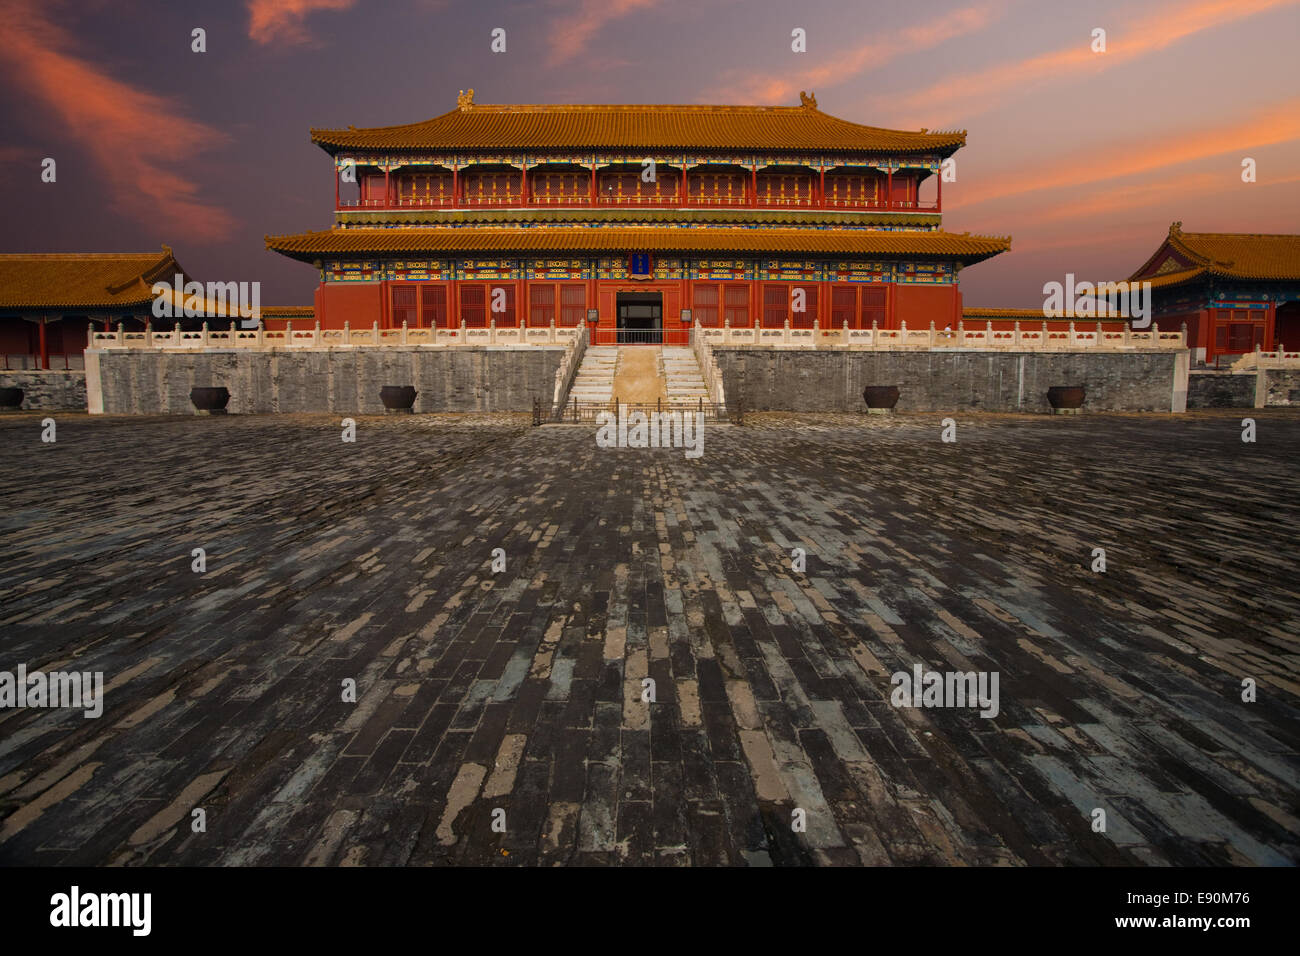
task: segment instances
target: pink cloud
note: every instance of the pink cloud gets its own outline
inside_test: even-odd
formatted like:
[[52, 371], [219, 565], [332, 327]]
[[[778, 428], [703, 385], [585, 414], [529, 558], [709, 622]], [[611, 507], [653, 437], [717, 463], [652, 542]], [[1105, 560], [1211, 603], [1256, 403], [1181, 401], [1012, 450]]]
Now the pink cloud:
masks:
[[1191, 35], [1293, 3], [1297, 0], [1202, 0], [1198, 3], [1170, 3], [1137, 19], [1108, 29], [1106, 53], [1093, 53], [1090, 35], [1082, 35], [1071, 45], [1019, 60], [943, 79], [900, 98], [896, 97], [879, 105], [906, 114], [921, 110], [934, 110], [936, 103], [965, 117], [1000, 106], [1010, 94], [1035, 88], [1045, 82], [1059, 81], [1136, 60], [1170, 46]]
[[247, 7], [250, 15], [249, 37], [259, 44], [265, 45], [274, 42], [286, 44], [299, 44], [309, 42], [311, 38], [304, 22], [309, 15], [318, 11], [340, 11], [348, 9], [355, 5], [356, 0], [247, 0]]
[[[12, 84], [23, 88], [46, 108], [54, 122], [53, 134], [71, 139], [84, 148], [107, 183], [113, 210], [158, 227], [167, 237], [185, 233], [194, 239], [224, 239], [232, 233], [235, 222], [225, 211], [201, 199], [198, 185], [172, 169], [177, 157], [196, 154], [226, 139], [224, 134], [204, 124], [184, 118], [172, 100], [122, 82], [77, 55], [69, 33], [47, 15], [49, 8], [27, 0], [2, 0], [0, 8], [7, 26], [0, 56]], [[57, 149], [47, 153], [57, 160]]]
[[822, 54], [791, 54], [791, 65], [800, 63], [803, 58], [813, 58], [808, 68], [783, 71], [779, 77], [770, 72], [739, 72], [722, 82], [721, 101], [738, 103], [779, 104], [791, 101], [799, 91], [821, 89], [838, 85], [860, 74], [880, 68], [897, 58], [935, 47], [949, 40], [980, 31], [1003, 15], [1005, 3], [1000, 2], [971, 5], [951, 11], [935, 22], [921, 23], [885, 34], [875, 34], [873, 39], [847, 50]]
[[[1046, 189], [1067, 189], [1172, 167], [1208, 157], [1247, 150], [1300, 139], [1300, 98], [1293, 98], [1260, 108], [1246, 117], [1182, 133], [1163, 136], [1144, 147], [1136, 148], [1111, 144], [1100, 146], [1081, 157], [1073, 152], [1055, 162], [1037, 162], [1031, 167], [1013, 170], [980, 181], [945, 206], [950, 211]], [[1226, 174], [1235, 181], [1240, 169], [1231, 163]], [[1116, 157], [1106, 163], [1097, 163], [1096, 154]]]
[[579, 0], [577, 8], [564, 14], [550, 32], [548, 65], [555, 66], [568, 61], [584, 52], [590, 39], [609, 23], [630, 15], [639, 10], [651, 8], [659, 4], [660, 0]]

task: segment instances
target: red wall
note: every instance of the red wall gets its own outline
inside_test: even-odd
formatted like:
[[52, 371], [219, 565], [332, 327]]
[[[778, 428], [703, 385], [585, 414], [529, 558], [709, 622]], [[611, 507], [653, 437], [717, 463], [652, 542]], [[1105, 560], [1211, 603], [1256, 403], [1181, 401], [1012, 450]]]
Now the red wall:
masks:
[[898, 283], [893, 286], [894, 306], [891, 327], [898, 328], [904, 321], [910, 329], [927, 328], [933, 320], [938, 330], [950, 325], [955, 329], [961, 317], [960, 298], [954, 285], [913, 285]]
[[316, 318], [323, 328], [342, 328], [346, 320], [352, 328], [370, 327], [377, 321], [383, 328], [385, 324], [381, 283], [326, 283], [319, 287], [315, 300]]

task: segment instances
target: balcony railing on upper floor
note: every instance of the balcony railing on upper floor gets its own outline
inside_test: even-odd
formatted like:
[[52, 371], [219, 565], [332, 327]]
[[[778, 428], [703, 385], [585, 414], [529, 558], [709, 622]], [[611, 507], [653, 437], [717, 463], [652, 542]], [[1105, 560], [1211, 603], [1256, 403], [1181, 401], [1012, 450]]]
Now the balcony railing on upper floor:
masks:
[[336, 211], [370, 210], [512, 208], [547, 208], [552, 209], [602, 207], [682, 209], [689, 208], [801, 209], [839, 211], [941, 212], [941, 200], [854, 198], [815, 195], [805, 196], [777, 196], [761, 193], [753, 200], [748, 193], [736, 195], [687, 195], [684, 202], [680, 194], [648, 195], [573, 194], [557, 195], [514, 194], [452, 197], [445, 196], [339, 199]]

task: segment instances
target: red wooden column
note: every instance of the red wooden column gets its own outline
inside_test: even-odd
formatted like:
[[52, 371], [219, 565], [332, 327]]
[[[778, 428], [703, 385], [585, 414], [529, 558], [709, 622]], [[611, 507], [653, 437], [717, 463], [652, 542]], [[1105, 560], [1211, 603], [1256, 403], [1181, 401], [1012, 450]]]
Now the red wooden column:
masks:
[[891, 159], [891, 163], [887, 170], [887, 186], [886, 209], [893, 209], [893, 204], [892, 181], [893, 168]]
[[527, 181], [527, 166], [525, 161], [522, 167], [521, 178], [521, 204], [527, 206], [528, 202]]
[[1264, 327], [1264, 342], [1262, 348], [1265, 351], [1273, 351], [1277, 349], [1275, 333], [1276, 302], [1270, 302], [1267, 308]]
[[820, 173], [818, 205], [819, 207], [824, 209], [826, 205], [825, 202], [825, 168], [821, 166]]
[[340, 204], [341, 200], [340, 189], [340, 174], [339, 167], [335, 164], [334, 180], [335, 190], [335, 208], [337, 212], [341, 208]]
[[40, 367], [45, 370], [50, 369], [46, 330], [46, 319], [42, 316], [39, 321], [39, 337]]
[[941, 211], [942, 191], [942, 166], [940, 166], [940, 170], [937, 174], [937, 185], [936, 212]]
[[391, 208], [390, 173], [390, 167], [387, 163], [385, 166], [385, 197], [384, 208], [386, 209]]
[[591, 173], [589, 199], [590, 205], [594, 207], [597, 205], [597, 171], [595, 162], [593, 161]]
[[458, 176], [459, 164], [453, 164], [453, 179], [452, 202], [452, 206], [455, 207], [459, 205], [459, 180]]
[[682, 168], [680, 205], [684, 207], [688, 202], [688, 174], [686, 162], [683, 160]]
[[757, 165], [751, 168], [751, 204], [750, 202], [751, 208], [756, 208], [758, 204], [757, 199], [757, 186], [756, 177]]

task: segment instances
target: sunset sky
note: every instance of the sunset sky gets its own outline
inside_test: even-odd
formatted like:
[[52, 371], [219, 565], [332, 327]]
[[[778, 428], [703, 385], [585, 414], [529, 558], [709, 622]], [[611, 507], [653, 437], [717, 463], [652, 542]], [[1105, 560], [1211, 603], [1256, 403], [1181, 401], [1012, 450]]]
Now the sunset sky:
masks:
[[[327, 155], [309, 142], [309, 127], [380, 126], [420, 121], [455, 108], [457, 90], [472, 87], [480, 103], [718, 103], [798, 105], [800, 90], [814, 90], [821, 110], [855, 122], [905, 129], [967, 129], [968, 145], [957, 153], [957, 182], [944, 185], [944, 228], [1013, 238], [1012, 251], [961, 274], [967, 306], [1040, 307], [1043, 283], [1071, 272], [1084, 279], [1123, 278], [1153, 253], [1175, 219], [1188, 231], [1300, 232], [1300, 0], [1178, 0], [1048, 3], [1029, 0], [872, 2], [833, 0], [539, 0], [511, 3], [440, 0], [257, 0], [205, 3], [0, 0], [0, 114], [4, 233], [0, 252], [150, 251], [167, 242], [188, 271], [202, 280], [261, 280], [263, 304], [308, 305], [319, 276], [310, 268], [265, 250], [263, 235], [327, 228], [332, 220], [332, 166]], [[789, 35], [795, 27], [806, 29], [808, 53], [793, 54]], [[507, 52], [490, 52], [490, 31], [507, 30]], [[194, 27], [206, 29], [207, 53], [190, 52]], [[57, 183], [40, 182], [44, 157], [57, 161]], [[1258, 182], [1241, 182], [1244, 157], [1256, 160]], [[1107, 30], [1107, 52], [1090, 50], [1094, 28]]]

